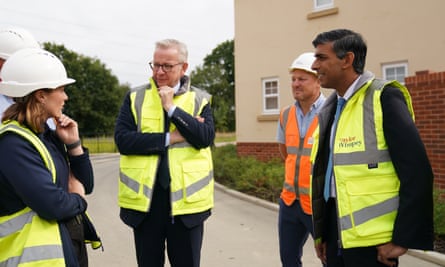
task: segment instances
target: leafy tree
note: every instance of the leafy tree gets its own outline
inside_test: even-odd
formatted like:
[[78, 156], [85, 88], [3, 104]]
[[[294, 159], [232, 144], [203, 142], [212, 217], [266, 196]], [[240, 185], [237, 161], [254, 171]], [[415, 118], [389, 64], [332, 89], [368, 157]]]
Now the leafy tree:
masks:
[[112, 135], [116, 118], [125, 93], [129, 90], [129, 85], [120, 85], [117, 79], [105, 65], [96, 59], [81, 55], [69, 50], [62, 45], [50, 43], [43, 43], [45, 49], [55, 54], [63, 63], [67, 71], [68, 77], [75, 79], [75, 83], [66, 87], [66, 91], [69, 98], [65, 105], [64, 112], [75, 119], [78, 123], [80, 133], [86, 136], [99, 136]]
[[204, 89], [213, 95], [212, 104], [212, 108], [215, 120], [215, 124], [216, 130], [221, 132], [234, 131], [235, 129], [235, 115], [234, 92], [234, 40], [229, 40], [220, 44], [208, 55], [204, 59], [203, 67], [199, 66], [194, 70], [190, 74], [192, 80], [192, 84], [197, 87]]

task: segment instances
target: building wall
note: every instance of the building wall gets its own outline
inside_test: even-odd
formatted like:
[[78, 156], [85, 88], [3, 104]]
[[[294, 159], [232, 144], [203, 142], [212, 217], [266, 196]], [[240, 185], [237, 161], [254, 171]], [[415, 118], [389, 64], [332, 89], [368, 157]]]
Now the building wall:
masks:
[[[414, 76], [406, 77], [405, 83], [411, 95], [415, 114], [416, 125], [426, 148], [434, 173], [436, 185], [445, 191], [445, 72], [439, 72], [419, 71]], [[237, 142], [237, 147], [238, 155], [243, 156], [254, 156], [260, 160], [266, 161], [275, 157], [279, 158], [278, 144], [275, 142]]]
[[412, 1], [398, 0], [387, 1], [383, 0], [334, 0], [334, 8], [320, 13], [313, 13], [313, 1], [283, 0], [278, 1], [266, 0], [234, 0], [235, 14], [235, 50], [236, 126], [237, 142], [266, 143], [275, 141], [278, 114], [263, 114], [262, 78], [279, 78], [279, 107], [283, 108], [293, 102], [290, 87], [290, 77], [287, 69], [295, 57], [304, 52], [314, 50], [311, 43], [318, 33], [337, 28], [349, 28], [362, 34], [368, 44], [367, 68], [381, 78], [381, 63], [408, 61], [408, 75], [414, 75], [416, 71], [427, 69], [439, 71], [445, 69], [445, 55], [442, 51], [445, 46], [445, 36], [442, 29], [445, 24], [445, 17], [442, 13], [445, 8], [445, 1], [441, 0]]
[[435, 177], [435, 182], [441, 189], [445, 189], [445, 72], [438, 72], [420, 71], [415, 74], [417, 75], [404, 79], [412, 97], [414, 112], [415, 110], [415, 118], [418, 129], [427, 150], [428, 155], [431, 162]]
[[253, 156], [257, 159], [261, 161], [266, 162], [274, 159], [281, 158], [280, 153], [278, 147], [278, 143], [274, 143], [248, 142], [242, 143], [237, 143], [236, 148], [237, 146], [237, 154], [242, 157]]

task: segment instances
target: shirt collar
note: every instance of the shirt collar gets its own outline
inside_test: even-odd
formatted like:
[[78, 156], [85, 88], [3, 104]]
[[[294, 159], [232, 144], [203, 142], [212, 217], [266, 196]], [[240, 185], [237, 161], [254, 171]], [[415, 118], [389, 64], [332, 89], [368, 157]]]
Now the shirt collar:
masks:
[[317, 100], [316, 100], [312, 106], [315, 109], [319, 109], [323, 104], [326, 98], [321, 92], [320, 95]]
[[180, 81], [173, 87], [174, 91], [174, 95], [176, 95], [179, 90], [180, 86]]
[[[356, 86], [362, 75], [359, 75], [354, 81], [348, 88], [343, 97], [346, 101], [353, 95], [358, 88], [356, 88]], [[340, 97], [337, 93], [337, 97], [340, 98]]]
[[[318, 110], [324, 102], [326, 98], [321, 92], [319, 96], [317, 99], [311, 106], [311, 107], [310, 111], [314, 110]], [[301, 107], [298, 101], [295, 101], [295, 105], [301, 110]]]

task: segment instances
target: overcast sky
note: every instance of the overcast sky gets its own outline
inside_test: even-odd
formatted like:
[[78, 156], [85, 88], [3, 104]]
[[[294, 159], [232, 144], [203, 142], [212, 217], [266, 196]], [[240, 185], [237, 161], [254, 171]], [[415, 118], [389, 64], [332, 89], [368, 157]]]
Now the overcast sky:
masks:
[[174, 38], [182, 41], [187, 44], [189, 51], [189, 72], [202, 63], [203, 58], [210, 53], [218, 44], [234, 38], [234, 25], [233, 0], [160, 0], [156, 1], [142, 0], [128, 0], [124, 1], [104, 0], [0, 0], [0, 26], [7, 25], [19, 26], [29, 30], [40, 43], [47, 41], [65, 45], [66, 48], [89, 57], [97, 58], [116, 75], [121, 83], [127, 83], [136, 86], [146, 82], [151, 73], [148, 62], [152, 59], [154, 44], [157, 40], [168, 38]]

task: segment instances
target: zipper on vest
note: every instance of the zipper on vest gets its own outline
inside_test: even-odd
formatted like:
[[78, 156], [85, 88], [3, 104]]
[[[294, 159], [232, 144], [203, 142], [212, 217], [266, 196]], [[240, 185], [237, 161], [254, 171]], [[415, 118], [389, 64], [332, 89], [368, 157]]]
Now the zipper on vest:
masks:
[[169, 146], [167, 149], [167, 153], [166, 158], [168, 166], [168, 170], [170, 178], [170, 182], [168, 188], [169, 193], [170, 209], [171, 224], [174, 224], [175, 222], [175, 221], [173, 213], [173, 194], [171, 185], [172, 181], [171, 182], [172, 178], [170, 171], [170, 151], [171, 151]]
[[294, 181], [294, 187], [296, 198], [296, 200], [300, 200], [300, 193], [299, 186], [300, 172], [301, 160], [304, 148], [305, 142], [305, 138], [300, 137], [299, 140], [299, 144], [298, 151], [296, 157], [296, 163]]

